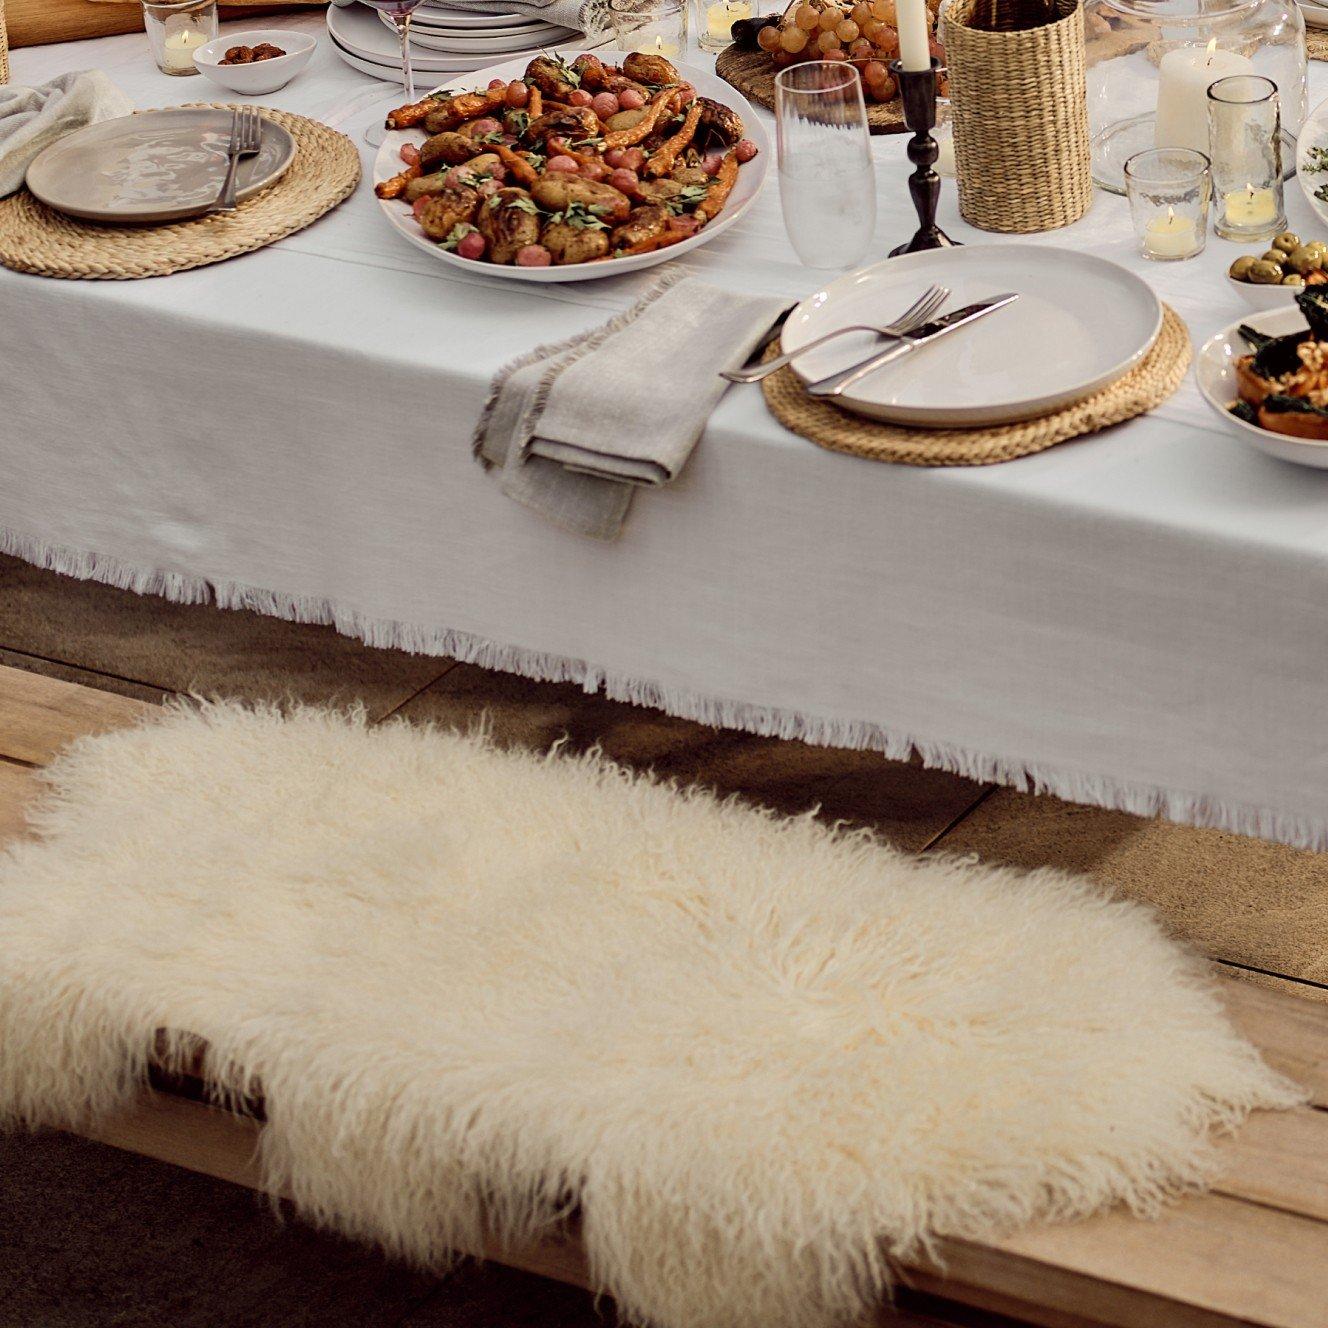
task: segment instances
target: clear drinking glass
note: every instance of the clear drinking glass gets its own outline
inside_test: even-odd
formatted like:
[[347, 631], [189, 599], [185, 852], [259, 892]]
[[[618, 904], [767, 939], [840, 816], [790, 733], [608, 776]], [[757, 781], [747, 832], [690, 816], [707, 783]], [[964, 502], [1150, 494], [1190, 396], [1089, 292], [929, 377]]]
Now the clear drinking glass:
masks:
[[[366, 4], [386, 15], [391, 21], [399, 39], [402, 63], [402, 80], [406, 104], [416, 101], [416, 95], [409, 39], [411, 18], [423, 0], [363, 0]], [[374, 146], [380, 145], [386, 136], [384, 125], [375, 124], [365, 134], [365, 141]]]
[[609, 0], [608, 16], [617, 49], [640, 52], [673, 60], [685, 55], [688, 37], [688, 0]]
[[777, 149], [781, 206], [791, 245], [803, 264], [815, 268], [844, 268], [856, 265], [867, 252], [875, 233], [876, 197], [869, 131], [861, 82], [856, 68], [844, 61], [809, 61], [783, 68], [775, 78]]
[[1283, 192], [1283, 166], [1278, 85], [1263, 76], [1238, 74], [1215, 81], [1207, 90], [1209, 140], [1215, 207], [1215, 229], [1224, 239], [1255, 241], [1271, 238], [1286, 228]]
[[1173, 261], [1194, 257], [1205, 249], [1211, 182], [1208, 156], [1191, 148], [1148, 149], [1129, 158], [1124, 165], [1124, 179], [1141, 256], [1156, 261]]
[[173, 76], [195, 75], [199, 72], [193, 60], [194, 50], [219, 36], [217, 0], [182, 0], [178, 3], [143, 3], [144, 23], [155, 62], [160, 72]]

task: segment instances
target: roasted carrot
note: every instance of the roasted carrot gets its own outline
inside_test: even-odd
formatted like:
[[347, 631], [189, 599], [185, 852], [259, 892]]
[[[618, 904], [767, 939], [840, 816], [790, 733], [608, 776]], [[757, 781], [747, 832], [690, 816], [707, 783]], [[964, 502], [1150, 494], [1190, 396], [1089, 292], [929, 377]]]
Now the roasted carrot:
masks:
[[400, 107], [390, 112], [386, 118], [386, 127], [391, 130], [399, 130], [419, 126], [429, 114], [439, 109], [441, 101], [431, 96], [418, 102]]
[[417, 164], [408, 167], [397, 175], [375, 186], [375, 193], [379, 198], [388, 200], [397, 198], [403, 194], [408, 184], [413, 180], [421, 176], [423, 169]]
[[531, 84], [529, 92], [527, 111], [530, 121], [537, 119], [543, 112], [543, 97], [541, 89]]
[[538, 173], [527, 160], [509, 147], [502, 144], [494, 144], [489, 150], [497, 156], [517, 183], [527, 188], [538, 180]]
[[694, 99], [689, 107], [682, 126], [676, 133], [666, 140], [655, 153], [650, 156], [645, 165], [646, 174], [653, 176], [665, 175], [672, 170], [680, 153], [684, 150], [694, 137], [702, 112], [700, 100]]
[[706, 223], [722, 210], [738, 176], [739, 164], [735, 154], [732, 150], [725, 154], [718, 171], [708, 190], [706, 198], [694, 209], [694, 215]]
[[674, 107], [678, 94], [677, 87], [662, 88], [650, 102], [645, 115], [637, 124], [628, 129], [610, 132], [604, 136], [605, 149], [610, 149], [631, 146], [641, 142], [651, 134], [664, 116]]

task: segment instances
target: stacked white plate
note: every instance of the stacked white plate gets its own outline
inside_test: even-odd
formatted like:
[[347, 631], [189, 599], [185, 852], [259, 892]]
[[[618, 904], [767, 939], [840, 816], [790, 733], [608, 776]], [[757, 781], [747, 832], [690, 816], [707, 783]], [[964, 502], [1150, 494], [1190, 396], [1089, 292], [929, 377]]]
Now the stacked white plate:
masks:
[[[604, 42], [587, 43], [576, 31], [513, 13], [483, 14], [455, 9], [433, 0], [416, 10], [412, 23], [412, 66], [418, 75], [472, 72], [499, 60], [537, 53], [575, 42], [581, 49]], [[399, 78], [401, 71], [399, 45], [393, 25], [377, 11], [362, 4], [328, 8], [326, 22], [333, 47], [344, 61], [360, 71], [385, 79]]]
[[1308, 28], [1328, 29], [1328, 3], [1320, 4], [1310, 0], [1297, 0]]

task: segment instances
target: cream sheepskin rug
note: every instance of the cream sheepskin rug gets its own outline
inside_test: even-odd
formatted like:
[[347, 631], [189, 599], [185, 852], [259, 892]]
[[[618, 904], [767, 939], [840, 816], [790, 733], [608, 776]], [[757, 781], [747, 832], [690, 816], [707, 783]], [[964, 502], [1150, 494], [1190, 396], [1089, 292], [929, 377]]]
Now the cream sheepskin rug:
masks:
[[1202, 963], [1166, 939], [1148, 911], [1051, 872], [1027, 874], [903, 856], [869, 838], [663, 785], [599, 760], [498, 751], [479, 738], [308, 711], [288, 717], [223, 705], [174, 711], [143, 728], [79, 742], [50, 771], [34, 824], [40, 835], [0, 858], [0, 1125], [73, 1125], [128, 1102], [142, 1085], [156, 1029], [188, 1030], [208, 1039], [213, 1087], [238, 1094], [260, 1081], [268, 1113], [261, 1158], [267, 1182], [313, 1220], [434, 1267], [493, 1232], [523, 1241], [579, 1214], [594, 1278], [629, 1317], [669, 1328], [818, 1328], [851, 1322], [889, 1289], [889, 1258], [918, 1254], [937, 1233], [983, 1236], [1026, 1222], [1075, 1218], [1119, 1201], [1145, 1212], [1208, 1176], [1211, 1130], [1302, 1099], [1226, 1023]]

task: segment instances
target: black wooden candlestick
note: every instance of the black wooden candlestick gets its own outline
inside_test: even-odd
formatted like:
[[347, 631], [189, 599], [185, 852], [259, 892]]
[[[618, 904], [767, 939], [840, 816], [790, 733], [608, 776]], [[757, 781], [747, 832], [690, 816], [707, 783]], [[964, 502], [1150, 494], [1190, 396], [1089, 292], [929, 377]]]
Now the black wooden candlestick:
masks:
[[907, 155], [916, 168], [909, 179], [909, 188], [919, 220], [919, 228], [909, 242], [891, 251], [891, 256], [958, 245], [936, 226], [935, 218], [940, 189], [940, 178], [933, 168], [940, 149], [930, 132], [936, 122], [936, 94], [938, 62], [934, 57], [927, 70], [905, 70], [899, 61], [891, 62], [890, 69], [899, 84], [905, 124], [913, 135], [907, 147]]

